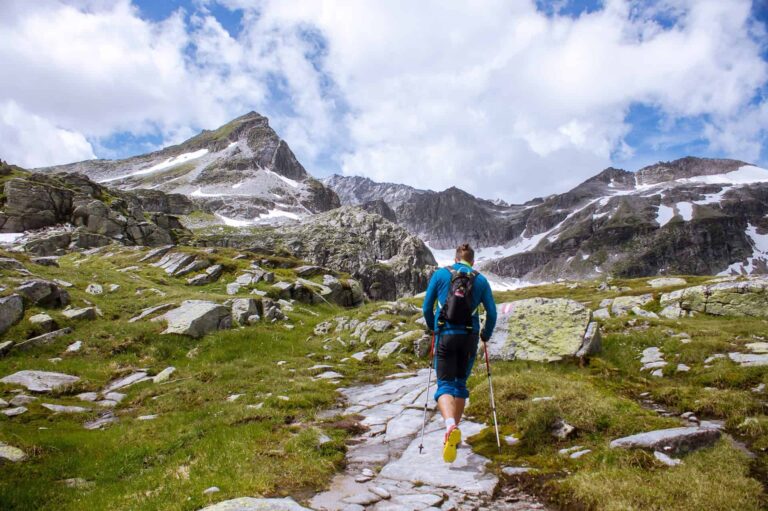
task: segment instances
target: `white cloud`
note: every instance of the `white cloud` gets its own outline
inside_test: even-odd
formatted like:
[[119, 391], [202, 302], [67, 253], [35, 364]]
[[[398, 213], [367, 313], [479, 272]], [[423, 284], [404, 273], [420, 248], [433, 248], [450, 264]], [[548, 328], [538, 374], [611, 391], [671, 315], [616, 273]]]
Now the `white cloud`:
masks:
[[0, 144], [3, 148], [1, 155], [2, 159], [11, 162], [24, 162], [25, 166], [34, 167], [46, 165], [53, 161], [77, 161], [95, 158], [91, 145], [81, 134], [60, 128], [52, 124], [47, 120], [23, 110], [13, 101], [0, 102]]
[[[10, 80], [0, 81], [0, 105], [13, 101], [18, 108], [55, 129], [95, 141], [124, 129], [136, 134], [159, 132], [170, 143], [187, 138], [196, 127], [212, 128], [253, 108], [265, 113], [311, 172], [322, 155], [335, 154], [343, 172], [436, 189], [455, 185], [480, 195], [521, 201], [569, 188], [616, 160], [638, 156], [625, 139], [632, 128], [625, 119], [632, 104], [652, 105], [674, 126], [675, 120], [707, 116], [708, 123], [701, 135], [709, 140], [712, 150], [755, 161], [765, 147], [766, 102], [753, 103], [756, 92], [768, 82], [768, 65], [760, 56], [759, 42], [765, 35], [750, 19], [750, 0], [659, 0], [651, 2], [606, 0], [602, 10], [574, 18], [563, 16], [548, 17], [537, 11], [532, 0], [382, 2], [377, 0], [223, 0], [219, 3], [244, 8], [242, 33], [233, 38], [204, 8], [215, 0], [198, 0], [196, 13], [177, 13], [162, 23], [147, 23], [127, 0], [25, 1], [0, 2], [0, 60]], [[39, 161], [60, 163], [84, 153], [82, 144], [76, 151], [43, 151]], [[671, 29], [652, 20], [659, 14], [678, 19]], [[0, 155], [8, 156], [11, 144], [0, 138]], [[24, 151], [17, 163], [28, 164], [29, 153]], [[277, 98], [267, 83], [280, 83]], [[675, 136], [662, 128], [659, 136]]]

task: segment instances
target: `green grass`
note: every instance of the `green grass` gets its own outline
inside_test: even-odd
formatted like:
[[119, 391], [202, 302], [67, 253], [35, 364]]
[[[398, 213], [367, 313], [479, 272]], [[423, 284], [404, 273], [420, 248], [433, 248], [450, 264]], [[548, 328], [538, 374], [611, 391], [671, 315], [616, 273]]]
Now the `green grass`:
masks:
[[[325, 486], [344, 461], [346, 430], [329, 421], [317, 419], [317, 412], [333, 407], [338, 397], [335, 385], [313, 380], [308, 368], [316, 364], [332, 364], [345, 375], [345, 382], [376, 381], [397, 370], [396, 362], [414, 363], [411, 355], [398, 355], [384, 361], [339, 363], [341, 359], [368, 347], [352, 340], [348, 332], [342, 334], [348, 345], [334, 342], [325, 350], [323, 337], [313, 336], [315, 324], [338, 315], [365, 318], [380, 305], [374, 303], [352, 311], [325, 304], [316, 307], [296, 303], [294, 312], [288, 312], [292, 331], [279, 322], [217, 332], [196, 340], [176, 335], [160, 335], [163, 325], [149, 321], [127, 323], [140, 309], [159, 304], [197, 298], [226, 302], [225, 285], [252, 261], [232, 259], [237, 252], [221, 250], [205, 256], [227, 268], [219, 283], [198, 287], [186, 286], [184, 278], [168, 277], [162, 270], [136, 262], [145, 253], [108, 249], [95, 256], [70, 255], [60, 259], [61, 268], [40, 267], [21, 257], [37, 276], [67, 280], [75, 285], [69, 290], [75, 307], [92, 301], [104, 314], [98, 321], [67, 321], [56, 310], [46, 310], [63, 326], [73, 326], [74, 332], [48, 345], [0, 357], [0, 376], [24, 369], [50, 370], [80, 376], [82, 380], [72, 387], [31, 404], [26, 414], [10, 419], [0, 415], [0, 440], [23, 449], [30, 457], [25, 462], [0, 466], [0, 509], [41, 509], [180, 510], [197, 509], [212, 502], [246, 495], [306, 497]], [[155, 374], [169, 365], [177, 368], [169, 383], [142, 383], [121, 391], [128, 395], [115, 410], [121, 421], [101, 431], [86, 431], [81, 423], [96, 416], [97, 406], [77, 400], [74, 393], [100, 390], [111, 380], [143, 367]], [[84, 415], [54, 415], [40, 406], [42, 402], [93, 407], [95, 411]], [[37, 333], [25, 318], [1, 338], [20, 340]], [[105, 285], [105, 295], [87, 296], [83, 290], [91, 281]], [[69, 489], [62, 481], [80, 477], [92, 483], [87, 489]], [[62, 354], [69, 343], [79, 339], [85, 344], [80, 353]], [[392, 337], [379, 333], [369, 339], [374, 349]], [[273, 258], [275, 266], [292, 266], [300, 261]], [[0, 395], [9, 401], [13, 387], [0, 385]], [[209, 498], [201, 492], [212, 485], [222, 490]], [[333, 440], [318, 447], [317, 436], [322, 432]], [[164, 297], [149, 291], [137, 296], [136, 290], [153, 288], [165, 293]], [[121, 285], [116, 293], [106, 293], [106, 283]], [[284, 279], [293, 275], [289, 267], [276, 270]], [[130, 273], [116, 270], [138, 264], [141, 270]], [[138, 421], [137, 416], [158, 414], [154, 421]], [[0, 279], [11, 284], [12, 272], [6, 272]], [[244, 394], [233, 403], [226, 400], [231, 394]], [[411, 319], [389, 317], [407, 326]], [[271, 257], [253, 254], [253, 261]], [[43, 309], [32, 308], [26, 317]], [[259, 409], [246, 406], [264, 403]], [[61, 356], [59, 363], [47, 360]]]
[[[602, 321], [603, 351], [582, 368], [573, 360], [547, 365], [523, 362], [495, 362], [494, 385], [502, 434], [513, 434], [521, 441], [513, 446], [504, 445], [501, 454], [497, 454], [493, 430], [488, 428], [472, 439], [473, 445], [494, 461], [495, 466], [527, 466], [536, 469], [509, 484], [520, 484], [561, 509], [610, 510], [689, 510], [764, 509], [767, 504], [765, 489], [768, 482], [768, 418], [765, 407], [765, 395], [751, 391], [761, 383], [768, 383], [768, 367], [741, 367], [727, 360], [703, 363], [711, 355], [748, 350], [743, 346], [767, 334], [768, 319], [698, 316], [692, 318], [648, 320], [628, 316]], [[682, 456], [683, 465], [671, 468], [658, 463], [649, 452], [610, 450], [609, 440], [636, 433], [683, 424], [680, 419], [663, 417], [639, 404], [646, 394], [673, 413], [693, 412], [700, 419], [723, 420], [728, 434], [744, 444], [757, 456], [748, 459], [731, 440], [724, 439], [715, 446]], [[497, 302], [541, 296], [573, 298], [595, 309], [603, 299], [623, 295], [654, 294], [655, 300], [645, 309], [658, 312], [660, 294], [685, 286], [652, 289], [645, 279], [613, 279], [608, 284], [626, 291], [599, 290], [600, 282], [581, 282], [573, 288], [567, 283], [533, 287], [499, 294]], [[490, 424], [487, 382], [483, 371], [477, 370], [470, 382], [473, 396], [469, 413]], [[664, 378], [655, 378], [640, 370], [641, 351], [652, 346], [659, 347], [669, 365], [664, 368]], [[574, 435], [565, 441], [556, 440], [549, 431], [559, 418], [576, 427]], [[579, 445], [593, 452], [575, 460], [559, 454], [558, 450]], [[685, 277], [689, 286], [706, 282], [708, 277]], [[692, 368], [687, 374], [674, 371], [680, 362]], [[532, 402], [534, 397], [553, 397], [551, 401]], [[678, 333], [687, 333], [691, 340], [685, 343]]]

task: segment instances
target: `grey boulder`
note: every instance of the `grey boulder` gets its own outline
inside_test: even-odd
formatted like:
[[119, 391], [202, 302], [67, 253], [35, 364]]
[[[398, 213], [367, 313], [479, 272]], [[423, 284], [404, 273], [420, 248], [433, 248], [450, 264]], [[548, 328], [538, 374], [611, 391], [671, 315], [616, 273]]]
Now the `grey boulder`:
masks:
[[697, 427], [685, 427], [673, 428], [642, 433], [614, 440], [610, 444], [610, 448], [621, 448], [630, 449], [635, 448], [668, 453], [678, 453], [691, 451], [714, 444], [722, 436], [719, 429], [712, 427], [699, 426]]
[[24, 314], [24, 306], [22, 296], [15, 294], [0, 299], [0, 335], [4, 334], [12, 326], [21, 320]]
[[157, 318], [166, 321], [167, 327], [163, 334], [169, 334], [174, 333], [199, 338], [212, 331], [231, 328], [232, 324], [232, 319], [230, 310], [222, 305], [206, 301], [190, 300], [182, 303], [180, 307], [172, 310]]
[[312, 511], [300, 505], [290, 498], [264, 498], [242, 497], [217, 503], [203, 508], [198, 511]]
[[15, 290], [21, 295], [30, 302], [41, 307], [62, 307], [68, 305], [70, 300], [68, 293], [60, 288], [56, 283], [43, 280], [31, 280], [25, 282]]
[[61, 373], [29, 370], [23, 370], [0, 379], [1, 383], [16, 385], [20, 385], [33, 392], [49, 392], [80, 381], [79, 377], [69, 375]]

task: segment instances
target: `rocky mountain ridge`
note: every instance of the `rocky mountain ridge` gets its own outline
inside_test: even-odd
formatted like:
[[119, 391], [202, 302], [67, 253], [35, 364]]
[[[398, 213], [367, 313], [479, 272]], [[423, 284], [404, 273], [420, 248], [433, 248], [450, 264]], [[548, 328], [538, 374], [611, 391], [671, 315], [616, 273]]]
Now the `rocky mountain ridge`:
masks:
[[661, 162], [634, 172], [609, 167], [568, 192], [534, 200], [522, 205], [506, 205], [480, 199], [453, 187], [441, 192], [419, 190], [399, 185], [379, 184], [362, 178], [334, 176], [324, 182], [336, 190], [343, 202], [358, 202], [365, 208], [379, 199], [391, 207], [399, 224], [426, 241], [441, 264], [452, 259], [452, 248], [465, 240], [480, 248], [477, 257], [485, 270], [503, 277], [535, 282], [566, 278], [576, 279], [597, 278], [605, 274], [636, 277], [672, 273], [703, 274], [732, 273], [756, 274], [765, 272], [768, 259], [768, 225], [763, 218], [768, 211], [768, 171], [741, 161], [687, 157], [670, 162]]
[[200, 208], [216, 213], [220, 219], [232, 225], [246, 225], [298, 218], [339, 207], [340, 203], [335, 193], [308, 174], [289, 147], [270, 126], [267, 118], [255, 112], [250, 112], [212, 131], [204, 131], [183, 143], [154, 152], [121, 160], [93, 160], [35, 170], [45, 173], [76, 172], [84, 174], [100, 183], [126, 190], [146, 189], [185, 195], [195, 200]]

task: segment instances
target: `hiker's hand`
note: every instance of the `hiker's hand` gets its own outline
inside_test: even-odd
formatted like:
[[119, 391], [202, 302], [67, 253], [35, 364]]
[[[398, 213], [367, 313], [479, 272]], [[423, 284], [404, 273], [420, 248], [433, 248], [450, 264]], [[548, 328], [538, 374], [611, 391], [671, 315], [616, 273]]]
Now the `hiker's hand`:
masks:
[[489, 341], [489, 337], [487, 336], [483, 333], [481, 333], [480, 336], [480, 338], [483, 343], [487, 343]]

